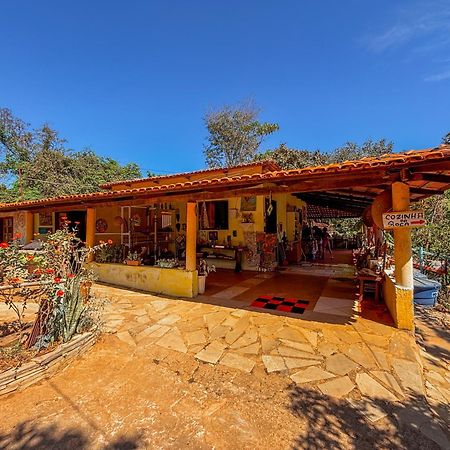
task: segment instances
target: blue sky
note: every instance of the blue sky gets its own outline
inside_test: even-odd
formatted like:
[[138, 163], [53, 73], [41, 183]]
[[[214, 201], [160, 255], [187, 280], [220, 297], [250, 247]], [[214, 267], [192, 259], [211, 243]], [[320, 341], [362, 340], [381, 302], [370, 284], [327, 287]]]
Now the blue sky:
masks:
[[281, 129], [262, 145], [265, 150], [284, 142], [291, 147], [330, 150], [350, 140], [360, 142], [384, 137], [395, 142], [396, 151], [437, 145], [444, 134], [450, 130], [450, 0], [407, 1], [330, 0], [322, 2], [246, 0], [73, 1], [2, 1], [0, 17], [2, 40], [2, 56], [0, 64], [0, 106], [11, 108], [16, 115], [36, 126], [46, 121], [60, 131], [73, 149], [91, 147], [98, 153], [116, 158], [123, 163], [134, 161], [144, 168], [161, 173], [196, 169], [204, 166], [202, 150], [206, 134], [202, 117], [209, 110], [250, 98], [261, 106], [261, 119], [279, 123]]

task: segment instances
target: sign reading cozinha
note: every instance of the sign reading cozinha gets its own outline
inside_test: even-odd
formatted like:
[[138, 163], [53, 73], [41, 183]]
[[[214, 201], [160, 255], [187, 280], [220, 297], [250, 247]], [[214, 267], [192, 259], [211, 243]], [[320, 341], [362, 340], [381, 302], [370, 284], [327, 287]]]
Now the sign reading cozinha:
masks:
[[412, 210], [408, 211], [402, 211], [385, 213], [382, 215], [383, 221], [383, 227], [386, 229], [408, 227], [420, 227], [426, 225], [425, 214], [423, 210]]

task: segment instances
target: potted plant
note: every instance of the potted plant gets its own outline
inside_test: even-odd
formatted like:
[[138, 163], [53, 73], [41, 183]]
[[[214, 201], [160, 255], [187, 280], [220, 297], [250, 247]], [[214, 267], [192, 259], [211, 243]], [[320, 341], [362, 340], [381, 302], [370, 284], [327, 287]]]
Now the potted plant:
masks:
[[215, 272], [216, 270], [214, 265], [209, 266], [206, 260], [204, 259], [200, 259], [199, 261], [198, 272], [198, 293], [200, 294], [204, 294], [206, 286], [206, 278], [209, 274], [211, 272]]
[[125, 261], [126, 264], [132, 266], [138, 266], [140, 265], [142, 260], [140, 256], [137, 251], [133, 252], [130, 252], [127, 257]]

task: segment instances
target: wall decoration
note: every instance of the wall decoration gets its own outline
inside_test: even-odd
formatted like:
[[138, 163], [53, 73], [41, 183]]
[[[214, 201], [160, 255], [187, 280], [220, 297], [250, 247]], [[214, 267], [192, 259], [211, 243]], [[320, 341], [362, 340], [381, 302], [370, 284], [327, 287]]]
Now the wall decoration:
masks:
[[101, 218], [98, 218], [96, 222], [96, 231], [99, 233], [104, 233], [107, 231], [108, 227], [108, 225], [105, 219]]
[[218, 232], [216, 231], [209, 231], [208, 238], [209, 236], [209, 241], [218, 241]]
[[45, 212], [45, 211], [39, 213], [39, 225], [42, 226], [53, 226], [53, 214], [50, 212]]
[[256, 196], [242, 196], [241, 199], [241, 211], [256, 211]]
[[242, 216], [242, 223], [254, 223], [253, 213], [243, 213]]

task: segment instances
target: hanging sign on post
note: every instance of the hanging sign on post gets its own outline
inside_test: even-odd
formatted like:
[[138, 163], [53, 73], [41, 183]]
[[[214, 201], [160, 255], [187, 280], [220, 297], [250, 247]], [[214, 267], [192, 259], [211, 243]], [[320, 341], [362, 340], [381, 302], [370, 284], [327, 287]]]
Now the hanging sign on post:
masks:
[[383, 229], [388, 229], [410, 227], [421, 227], [426, 225], [425, 214], [423, 210], [411, 210], [407, 211], [400, 211], [390, 212], [382, 214], [383, 224]]

